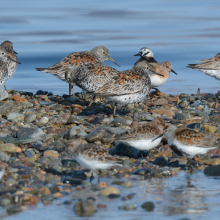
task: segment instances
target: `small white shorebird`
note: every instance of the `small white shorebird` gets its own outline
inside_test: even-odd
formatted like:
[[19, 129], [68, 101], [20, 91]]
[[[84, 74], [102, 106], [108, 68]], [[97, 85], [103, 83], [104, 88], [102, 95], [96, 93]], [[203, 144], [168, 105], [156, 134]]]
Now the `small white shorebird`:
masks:
[[169, 77], [170, 73], [170, 71], [176, 74], [177, 76], [177, 74], [172, 68], [171, 62], [167, 61], [160, 63], [158, 63], [154, 58], [153, 52], [148, 48], [146, 47], [144, 47], [140, 49], [139, 53], [134, 55], [135, 56], [140, 56], [140, 58], [135, 64], [135, 65], [140, 62], [147, 62], [150, 64], [150, 68], [154, 71], [163, 75], [163, 77], [160, 76], [156, 74], [152, 74], [150, 75], [151, 83], [151, 88], [153, 88], [161, 86], [166, 83]]
[[220, 53], [217, 54], [217, 55], [212, 58], [196, 61], [198, 62], [202, 62], [198, 64], [188, 64], [188, 66], [186, 67], [198, 70], [203, 72], [207, 75], [212, 76], [210, 77], [214, 77], [219, 80], [220, 80]]
[[161, 141], [162, 137], [158, 138], [154, 141], [152, 142], [154, 139], [162, 134], [163, 134], [163, 128], [165, 127], [165, 123], [163, 119], [157, 118], [150, 122], [145, 124], [141, 124], [132, 129], [131, 130], [128, 134], [124, 134], [122, 137], [118, 137], [116, 140], [120, 142], [124, 142], [131, 146], [135, 148], [143, 151], [148, 150], [148, 151], [158, 146]]
[[[73, 153], [74, 157], [75, 160], [83, 167], [87, 169], [94, 170], [98, 170], [107, 169], [113, 166], [121, 166], [120, 161], [116, 160], [113, 156], [109, 154], [108, 150], [99, 145], [93, 144], [82, 144], [78, 142], [75, 142], [73, 146], [69, 146], [68, 149]], [[93, 178], [93, 177], [94, 176], [90, 177]]]
[[[17, 61], [17, 57], [16, 54], [18, 54], [14, 51], [13, 47], [13, 43], [10, 41], [4, 41], [1, 45], [7, 52], [8, 56], [14, 60], [15, 61], [13, 61], [9, 59], [6, 62], [8, 69], [8, 76], [7, 80], [11, 78], [14, 75], [17, 68], [17, 66], [18, 62], [13, 62], [16, 61]], [[4, 86], [6, 91], [7, 91], [5, 84]]]
[[[180, 156], [186, 157], [191, 160], [194, 156], [206, 154], [209, 150], [219, 147], [219, 144], [217, 143], [215, 138], [205, 136], [204, 134], [200, 133], [195, 130], [188, 128], [184, 127], [180, 128], [175, 127], [175, 126], [170, 124], [170, 125], [165, 126], [164, 130], [164, 135], [166, 138], [170, 147], [174, 152], [175, 153]], [[161, 134], [158, 138], [162, 136], [163, 134]], [[152, 140], [155, 141], [156, 139]]]

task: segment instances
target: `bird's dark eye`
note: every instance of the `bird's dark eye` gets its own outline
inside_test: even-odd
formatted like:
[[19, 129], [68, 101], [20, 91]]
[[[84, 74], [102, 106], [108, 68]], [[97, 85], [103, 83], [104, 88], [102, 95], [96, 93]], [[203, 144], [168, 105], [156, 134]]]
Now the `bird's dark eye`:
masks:
[[4, 55], [3, 51], [2, 54], [3, 55]]
[[104, 52], [103, 50], [103, 54], [107, 54]]

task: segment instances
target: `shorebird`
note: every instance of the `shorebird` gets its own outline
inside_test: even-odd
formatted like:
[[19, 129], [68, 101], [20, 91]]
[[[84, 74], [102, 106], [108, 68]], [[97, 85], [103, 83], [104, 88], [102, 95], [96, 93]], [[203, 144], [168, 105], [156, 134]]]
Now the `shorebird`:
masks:
[[[122, 166], [120, 161], [116, 160], [113, 156], [109, 154], [108, 150], [104, 148], [100, 145], [92, 144], [93, 143], [87, 144], [82, 144], [78, 142], [75, 142], [73, 146], [68, 146], [68, 148], [73, 154], [75, 160], [83, 167], [87, 169], [94, 170], [98, 170], [107, 169], [113, 166]], [[90, 182], [93, 178], [93, 174], [90, 179]]]
[[[65, 82], [69, 83], [69, 95], [70, 97], [72, 87], [75, 83], [70, 80], [74, 77], [74, 74], [77, 68], [81, 65], [81, 66], [85, 64], [85, 65], [89, 63], [103, 65], [105, 60], [109, 60], [119, 66], [110, 56], [107, 48], [103, 46], [100, 46], [96, 47], [91, 50], [79, 52], [75, 52], [70, 54], [64, 58], [59, 62], [52, 66], [47, 68], [36, 68], [36, 70], [44, 72], [50, 73]], [[73, 93], [74, 95], [74, 90]]]
[[162, 134], [153, 140], [153, 142], [158, 138], [164, 135], [166, 137], [168, 144], [170, 147], [174, 152], [175, 153], [180, 156], [186, 157], [189, 159], [191, 159], [198, 155], [206, 154], [209, 150], [219, 147], [219, 144], [217, 144], [216, 139], [211, 137], [208, 137], [201, 133], [197, 132], [197, 131], [186, 127], [178, 128], [173, 125], [169, 125], [165, 126], [163, 134]]
[[212, 58], [196, 61], [198, 62], [202, 62], [198, 64], [188, 64], [188, 68], [196, 69], [203, 72], [207, 75], [212, 76], [210, 77], [214, 77], [219, 80], [220, 80], [220, 53], [217, 54]]
[[[118, 73], [115, 77], [113, 77], [111, 81], [103, 86], [93, 93], [95, 95], [101, 96], [106, 98], [106, 99], [114, 102], [118, 104], [127, 105], [125, 104], [144, 102], [148, 99], [147, 95], [151, 86], [150, 76], [152, 73], [157, 74], [161, 76], [163, 76], [162, 74], [154, 72], [149, 68], [149, 64], [146, 62], [139, 62], [131, 69], [119, 72]], [[115, 104], [115, 106], [113, 115], [115, 116], [116, 106]], [[137, 105], [136, 108], [137, 110]]]
[[7, 66], [8, 62], [7, 62], [8, 60], [21, 64], [16, 60], [15, 60], [8, 55], [8, 53], [4, 47], [0, 46], [0, 89], [3, 86], [8, 78], [8, 72], [9, 74], [8, 68], [8, 64]]
[[134, 128], [127, 134], [123, 134], [123, 136], [122, 137], [118, 137], [116, 140], [120, 142], [124, 142], [133, 147], [142, 151], [148, 150], [148, 151], [158, 146], [162, 139], [162, 136], [154, 141], [152, 142], [154, 139], [162, 134], [163, 134], [163, 130], [165, 126], [165, 123], [163, 119], [157, 118], [150, 122], [145, 124], [140, 124]]
[[170, 71], [176, 74], [177, 76], [177, 74], [172, 68], [171, 62], [167, 61], [160, 63], [158, 63], [154, 58], [153, 52], [148, 48], [146, 47], [144, 47], [140, 49], [139, 53], [134, 55], [135, 56], [140, 56], [140, 58], [135, 64], [135, 65], [140, 62], [148, 62], [150, 65], [152, 70], [156, 71], [155, 72], [163, 74], [163, 77], [160, 77], [162, 76], [156, 74], [152, 74], [150, 75], [151, 83], [151, 88], [157, 87], [161, 86], [166, 83], [169, 77], [170, 73]]
[[[0, 45], [7, 51], [9, 58], [10, 56], [13, 60], [17, 61], [17, 57], [16, 54], [17, 54], [13, 49], [13, 43], [10, 41], [5, 41]], [[11, 78], [14, 74], [17, 68], [17, 66], [18, 62], [15, 62], [9, 59], [7, 59], [6, 64], [7, 62], [8, 70], [8, 76], [7, 80]], [[7, 91], [5, 84], [4, 86], [6, 91]]]

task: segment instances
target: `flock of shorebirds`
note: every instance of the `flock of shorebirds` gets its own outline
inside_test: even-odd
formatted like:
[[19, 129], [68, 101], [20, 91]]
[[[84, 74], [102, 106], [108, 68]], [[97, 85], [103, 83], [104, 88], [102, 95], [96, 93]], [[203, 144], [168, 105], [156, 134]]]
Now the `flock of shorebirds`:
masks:
[[[114, 68], [104, 65], [104, 60], [109, 60], [119, 66], [110, 56], [107, 48], [103, 46], [98, 46], [91, 50], [72, 53], [65, 57], [59, 62], [48, 68], [35, 68], [39, 71], [50, 73], [69, 84], [69, 96], [74, 84], [82, 88], [86, 99], [86, 93], [100, 96], [117, 104], [125, 105], [132, 103], [138, 103], [147, 101], [150, 89], [159, 87], [165, 83], [169, 77], [170, 71], [177, 74], [172, 68], [171, 62], [167, 61], [159, 63], [154, 59], [153, 51], [146, 47], [142, 47], [136, 56], [140, 56], [133, 68], [123, 71], [119, 71]], [[163, 119], [158, 118], [146, 124], [140, 124], [130, 130], [130, 132], [118, 138], [118, 141], [127, 143], [129, 145], [140, 150], [150, 150], [158, 145], [164, 136], [166, 137], [168, 144], [177, 155], [192, 158], [198, 155], [207, 153], [211, 149], [217, 148], [218, 144], [215, 138], [208, 137], [192, 129], [184, 127], [178, 128], [172, 125], [166, 125]], [[68, 148], [74, 154], [74, 158], [79, 162], [81, 166], [91, 169], [105, 169], [120, 163], [102, 147], [94, 144], [76, 144]], [[5, 86], [5, 82], [15, 73], [18, 63], [16, 53], [13, 49], [13, 44], [9, 41], [4, 41], [0, 47], [0, 87]], [[199, 64], [190, 64], [186, 67], [199, 70], [220, 80], [220, 53], [214, 57], [206, 60], [201, 60]], [[114, 117], [116, 107], [114, 110]]]

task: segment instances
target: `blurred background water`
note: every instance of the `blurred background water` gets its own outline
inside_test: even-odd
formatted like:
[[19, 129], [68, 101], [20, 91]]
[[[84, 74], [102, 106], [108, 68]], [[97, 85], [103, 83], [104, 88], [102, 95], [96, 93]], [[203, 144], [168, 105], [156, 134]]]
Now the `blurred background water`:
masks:
[[[220, 19], [220, 2], [216, 0], [211, 1], [199, 0], [192, 1], [188, 0], [178, 0], [180, 1], [169, 0], [165, 1], [161, 0], [147, 1], [143, 0], [135, 1], [128, 0], [124, 1], [115, 1], [117, 0], [105, 1], [99, 0], [93, 1], [87, 0], [81, 1], [65, 0], [61, 1], [57, 0], [50, 1], [42, 0], [35, 1], [23, 0], [1, 0], [1, 7], [0, 24], [1, 30], [0, 41], [9, 40], [14, 43], [14, 49], [18, 54], [18, 59], [22, 64], [18, 66], [16, 73], [6, 84], [8, 89], [12, 89], [35, 92], [40, 89], [50, 91], [56, 94], [61, 94], [68, 93], [68, 84], [59, 80], [55, 77], [49, 74], [36, 71], [34, 67], [48, 67], [58, 62], [67, 55], [72, 52], [87, 50], [99, 45], [105, 45], [109, 50], [111, 56], [122, 66], [119, 68], [107, 60], [104, 64], [123, 70], [131, 68], [137, 59], [133, 55], [139, 52], [141, 47], [146, 46], [150, 48], [154, 53], [155, 59], [159, 62], [169, 60], [172, 64], [174, 70], [178, 73], [178, 77], [172, 73], [168, 81], [164, 86], [160, 87], [161, 91], [171, 94], [175, 94], [184, 92], [191, 93], [196, 93], [198, 87], [202, 93], [207, 92], [215, 93], [219, 88], [220, 82], [196, 70], [192, 70], [185, 67], [188, 63], [194, 63], [198, 60], [212, 57], [219, 52], [220, 34], [220, 29], [219, 25]], [[75, 91], [81, 91], [76, 86]]]

